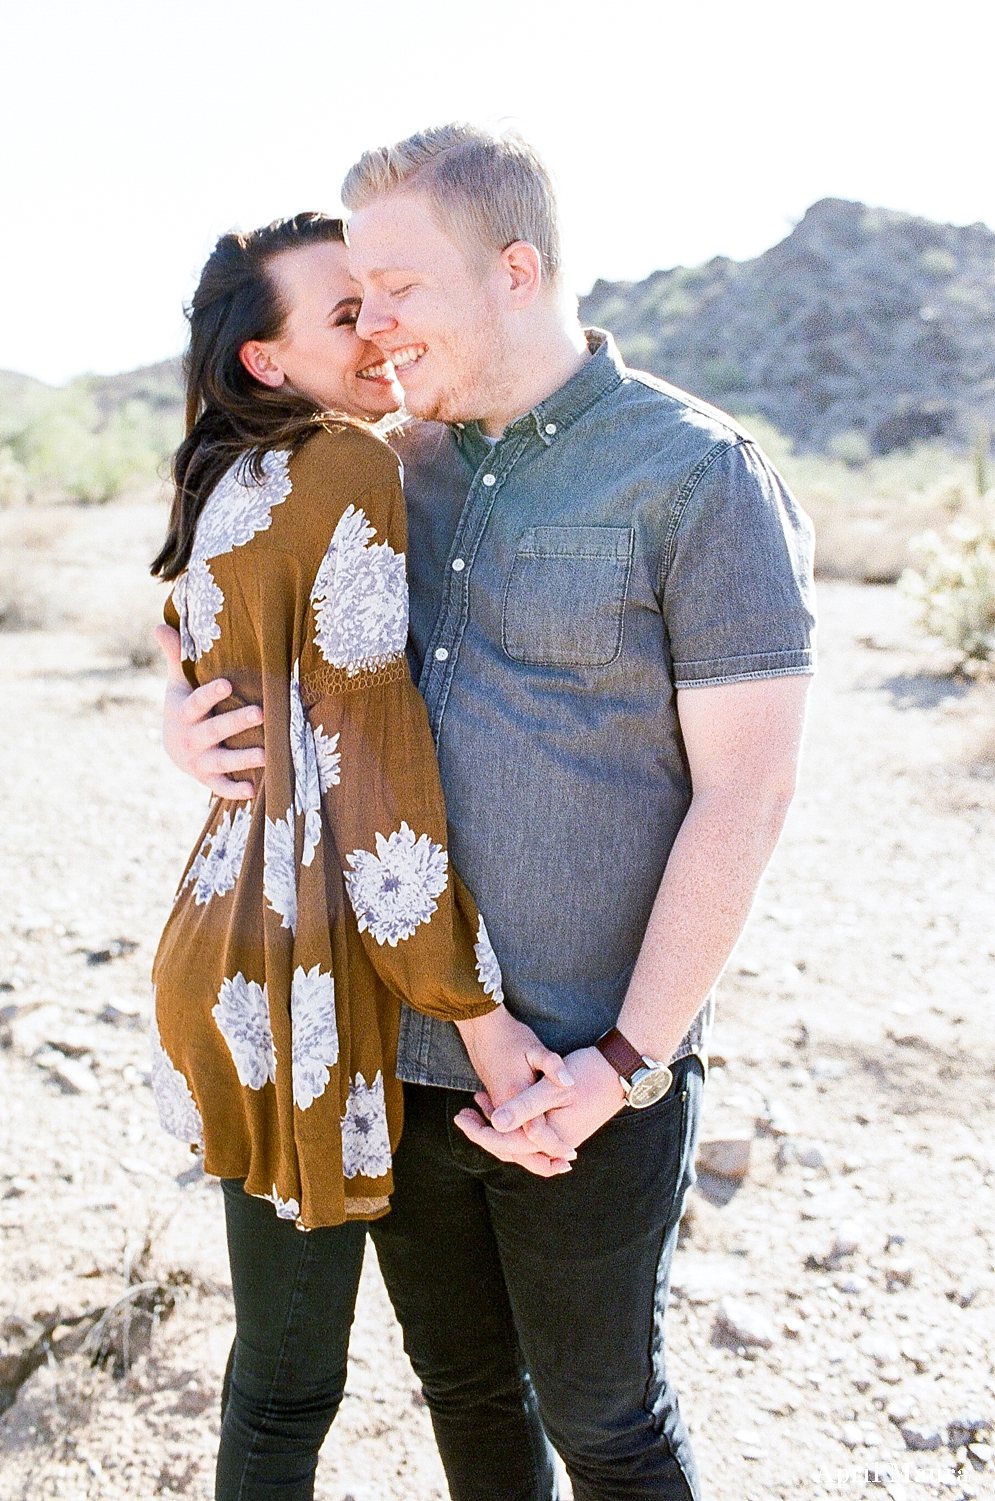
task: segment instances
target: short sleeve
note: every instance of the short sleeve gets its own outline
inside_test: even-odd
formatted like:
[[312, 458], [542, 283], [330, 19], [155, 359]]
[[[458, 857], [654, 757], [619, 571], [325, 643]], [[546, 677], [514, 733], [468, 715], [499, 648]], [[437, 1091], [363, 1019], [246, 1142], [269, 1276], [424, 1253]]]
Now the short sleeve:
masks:
[[812, 673], [815, 667], [814, 630], [813, 525], [775, 470], [752, 442], [740, 442], [719, 453], [698, 478], [679, 511], [662, 585], [662, 608], [670, 643], [675, 687], [682, 689]]

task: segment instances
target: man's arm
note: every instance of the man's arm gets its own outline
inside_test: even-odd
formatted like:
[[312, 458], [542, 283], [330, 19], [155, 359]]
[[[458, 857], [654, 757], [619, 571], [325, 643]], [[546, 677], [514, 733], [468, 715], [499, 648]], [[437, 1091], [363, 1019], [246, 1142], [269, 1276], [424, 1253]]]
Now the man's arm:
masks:
[[232, 693], [231, 685], [226, 679], [215, 679], [192, 690], [182, 669], [180, 636], [176, 631], [163, 623], [156, 628], [156, 638], [166, 659], [167, 677], [163, 721], [163, 744], [168, 756], [179, 769], [199, 781], [219, 797], [232, 800], [251, 799], [255, 790], [251, 781], [235, 782], [228, 774], [265, 765], [265, 756], [262, 746], [231, 750], [223, 745], [227, 739], [262, 723], [263, 714], [260, 706], [250, 705], [215, 716], [212, 710]]
[[[794, 792], [809, 678], [796, 676], [679, 691], [678, 711], [692, 779], [692, 802], [671, 851], [618, 1022], [619, 1029], [640, 1053], [664, 1062], [670, 1059], [720, 974], [746, 922], [756, 890], [774, 848]], [[506, 1131], [525, 1136], [538, 1109], [549, 1110], [558, 1135], [576, 1147], [625, 1104], [617, 1074], [595, 1047], [568, 1054], [566, 1062], [577, 1088], [558, 1097], [544, 1080], [492, 1114], [494, 1131], [473, 1111], [462, 1111], [456, 1121], [472, 1140], [507, 1159]], [[490, 1102], [483, 1096], [481, 1106], [489, 1114]]]

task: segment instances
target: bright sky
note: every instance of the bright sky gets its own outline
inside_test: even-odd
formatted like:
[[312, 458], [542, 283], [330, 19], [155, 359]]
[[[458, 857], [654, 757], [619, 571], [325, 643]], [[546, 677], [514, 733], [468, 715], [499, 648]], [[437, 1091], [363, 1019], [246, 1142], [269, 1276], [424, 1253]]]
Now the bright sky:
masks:
[[178, 352], [185, 338], [181, 307], [217, 234], [307, 208], [336, 210], [340, 179], [362, 149], [453, 118], [516, 125], [543, 151], [560, 184], [572, 285], [584, 292], [597, 276], [638, 279], [657, 267], [698, 262], [718, 253], [747, 258], [781, 238], [812, 201], [827, 195], [850, 197], [958, 223], [995, 220], [991, 86], [995, 7], [980, 0], [860, 0], [817, 5], [798, 0], [533, 0], [518, 6], [454, 0], [182, 0], [11, 0], [0, 24], [0, 145], [5, 228], [0, 240], [0, 366], [59, 382], [85, 370], [113, 373]]

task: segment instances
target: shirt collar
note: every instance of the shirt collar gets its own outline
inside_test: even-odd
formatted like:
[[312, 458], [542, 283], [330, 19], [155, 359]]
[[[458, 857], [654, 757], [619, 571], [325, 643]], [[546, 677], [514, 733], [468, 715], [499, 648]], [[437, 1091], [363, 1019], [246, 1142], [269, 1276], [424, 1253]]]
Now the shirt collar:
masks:
[[[562, 387], [506, 428], [504, 437], [526, 430], [533, 430], [547, 448], [598, 400], [621, 383], [625, 376], [625, 366], [612, 335], [596, 328], [584, 329], [591, 357]], [[457, 441], [476, 457], [491, 448], [484, 441], [477, 422], [468, 422], [454, 426]]]

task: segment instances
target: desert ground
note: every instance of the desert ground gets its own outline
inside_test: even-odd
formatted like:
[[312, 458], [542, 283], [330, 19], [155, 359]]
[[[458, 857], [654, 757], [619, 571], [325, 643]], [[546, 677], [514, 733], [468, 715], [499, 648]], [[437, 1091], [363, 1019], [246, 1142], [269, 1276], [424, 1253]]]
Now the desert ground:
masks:
[[[951, 677], [945, 652], [919, 633], [897, 589], [829, 582], [821, 587], [820, 651], [801, 787], [753, 914], [722, 981], [702, 1136], [734, 1145], [703, 1149], [701, 1178], [687, 1205], [669, 1315], [669, 1358], [691, 1427], [709, 1501], [824, 1497], [969, 1498], [995, 1495], [995, 1138], [993, 1134], [995, 919], [995, 688]], [[172, 770], [159, 745], [160, 674], [138, 665], [153, 595], [140, 570], [164, 524], [161, 505], [121, 504], [0, 514], [0, 546], [22, 596], [19, 623], [45, 628], [0, 632], [0, 1073], [0, 1392], [0, 1499], [210, 1497], [220, 1382], [233, 1328], [219, 1188], [157, 1124], [148, 1075], [149, 966], [176, 880], [204, 813], [206, 794]], [[440, 1501], [447, 1495], [422, 1398], [370, 1255], [364, 1277], [345, 1404], [322, 1453], [316, 1488], [322, 1501]]]

